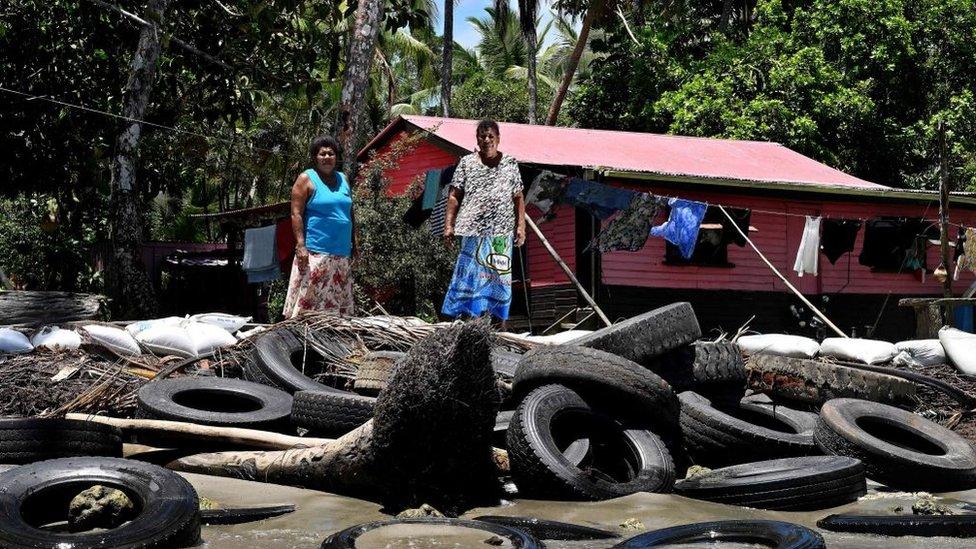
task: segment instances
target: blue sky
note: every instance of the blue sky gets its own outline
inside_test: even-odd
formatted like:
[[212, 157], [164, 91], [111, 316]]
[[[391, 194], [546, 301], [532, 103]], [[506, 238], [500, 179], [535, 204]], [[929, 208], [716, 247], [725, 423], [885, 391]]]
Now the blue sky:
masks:
[[[477, 33], [466, 20], [471, 16], [480, 18], [486, 16], [484, 9], [492, 5], [491, 0], [460, 0], [455, 4], [454, 17], [454, 40], [466, 48], [473, 48], [477, 43], [478, 37]], [[543, 26], [552, 18], [546, 2], [540, 2], [540, 12]], [[517, 12], [517, 2], [513, 0], [509, 2], [513, 11]], [[550, 32], [547, 43], [553, 39], [554, 32]], [[438, 21], [437, 26], [442, 30], [443, 21]], [[443, 3], [440, 8], [443, 9]]]

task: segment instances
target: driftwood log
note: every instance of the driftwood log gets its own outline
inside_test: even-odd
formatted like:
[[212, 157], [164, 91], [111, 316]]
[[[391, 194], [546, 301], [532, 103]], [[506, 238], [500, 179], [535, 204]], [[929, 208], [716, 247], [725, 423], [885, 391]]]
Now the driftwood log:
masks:
[[57, 324], [69, 321], [94, 319], [98, 316], [108, 299], [103, 296], [95, 294], [45, 291], [0, 291], [0, 323], [7, 325], [39, 325], [48, 323]]
[[500, 402], [489, 357], [492, 331], [486, 322], [478, 321], [455, 325], [439, 330], [415, 345], [392, 373], [387, 387], [378, 397], [373, 420], [332, 442], [311, 448], [271, 452], [227, 452], [193, 455], [172, 462], [167, 466], [176, 470], [294, 485], [378, 500], [394, 509], [430, 504], [446, 513], [453, 513], [497, 495], [498, 485], [490, 438]]
[[184, 445], [200, 447], [212, 447], [216, 446], [245, 448], [260, 450], [283, 450], [316, 446], [334, 442], [330, 439], [292, 436], [260, 430], [243, 428], [210, 426], [176, 421], [145, 419], [124, 419], [78, 413], [69, 413], [64, 416], [69, 419], [102, 423], [120, 428], [126, 441], [132, 441], [147, 445], [165, 448]]

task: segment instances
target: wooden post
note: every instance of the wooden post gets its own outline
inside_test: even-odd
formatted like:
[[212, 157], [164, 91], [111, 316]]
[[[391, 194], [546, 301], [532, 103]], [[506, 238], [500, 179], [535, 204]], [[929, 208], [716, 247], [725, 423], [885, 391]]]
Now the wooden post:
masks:
[[[944, 121], [939, 121], [940, 189], [939, 217], [940, 221], [941, 251], [942, 266], [948, 272], [943, 284], [944, 297], [948, 298], [952, 297], [952, 271], [949, 252], [949, 211], [950, 183], [948, 179], [948, 175]], [[952, 308], [946, 307], [944, 311], [946, 324], [951, 320], [949, 312]]]
[[540, 240], [546, 249], [583, 296], [584, 298], [608, 327], [613, 324], [606, 316], [575, 276], [572, 271], [565, 263], [551, 245], [537, 226], [526, 213], [524, 217], [527, 224]]

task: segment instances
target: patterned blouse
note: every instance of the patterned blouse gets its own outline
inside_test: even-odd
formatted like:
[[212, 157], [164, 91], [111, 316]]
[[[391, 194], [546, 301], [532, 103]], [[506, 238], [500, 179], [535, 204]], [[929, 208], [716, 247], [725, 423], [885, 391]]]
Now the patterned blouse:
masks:
[[522, 192], [522, 182], [516, 159], [504, 154], [496, 167], [488, 167], [481, 162], [478, 152], [461, 157], [450, 185], [464, 192], [455, 224], [455, 234], [459, 236], [508, 236], [513, 234], [515, 227], [515, 212], [513, 196]]

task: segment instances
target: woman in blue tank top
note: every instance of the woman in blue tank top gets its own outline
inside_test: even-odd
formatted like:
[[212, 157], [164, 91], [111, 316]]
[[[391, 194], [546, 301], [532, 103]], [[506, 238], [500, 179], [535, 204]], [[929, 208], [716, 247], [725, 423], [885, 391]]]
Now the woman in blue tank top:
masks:
[[336, 170], [340, 146], [332, 136], [319, 136], [312, 141], [309, 152], [312, 166], [297, 177], [292, 189], [291, 200], [291, 219], [296, 243], [296, 247], [284, 310], [284, 318], [290, 318], [304, 311], [330, 311], [349, 316], [354, 313], [352, 263], [358, 254], [355, 231], [351, 188], [344, 174]]

